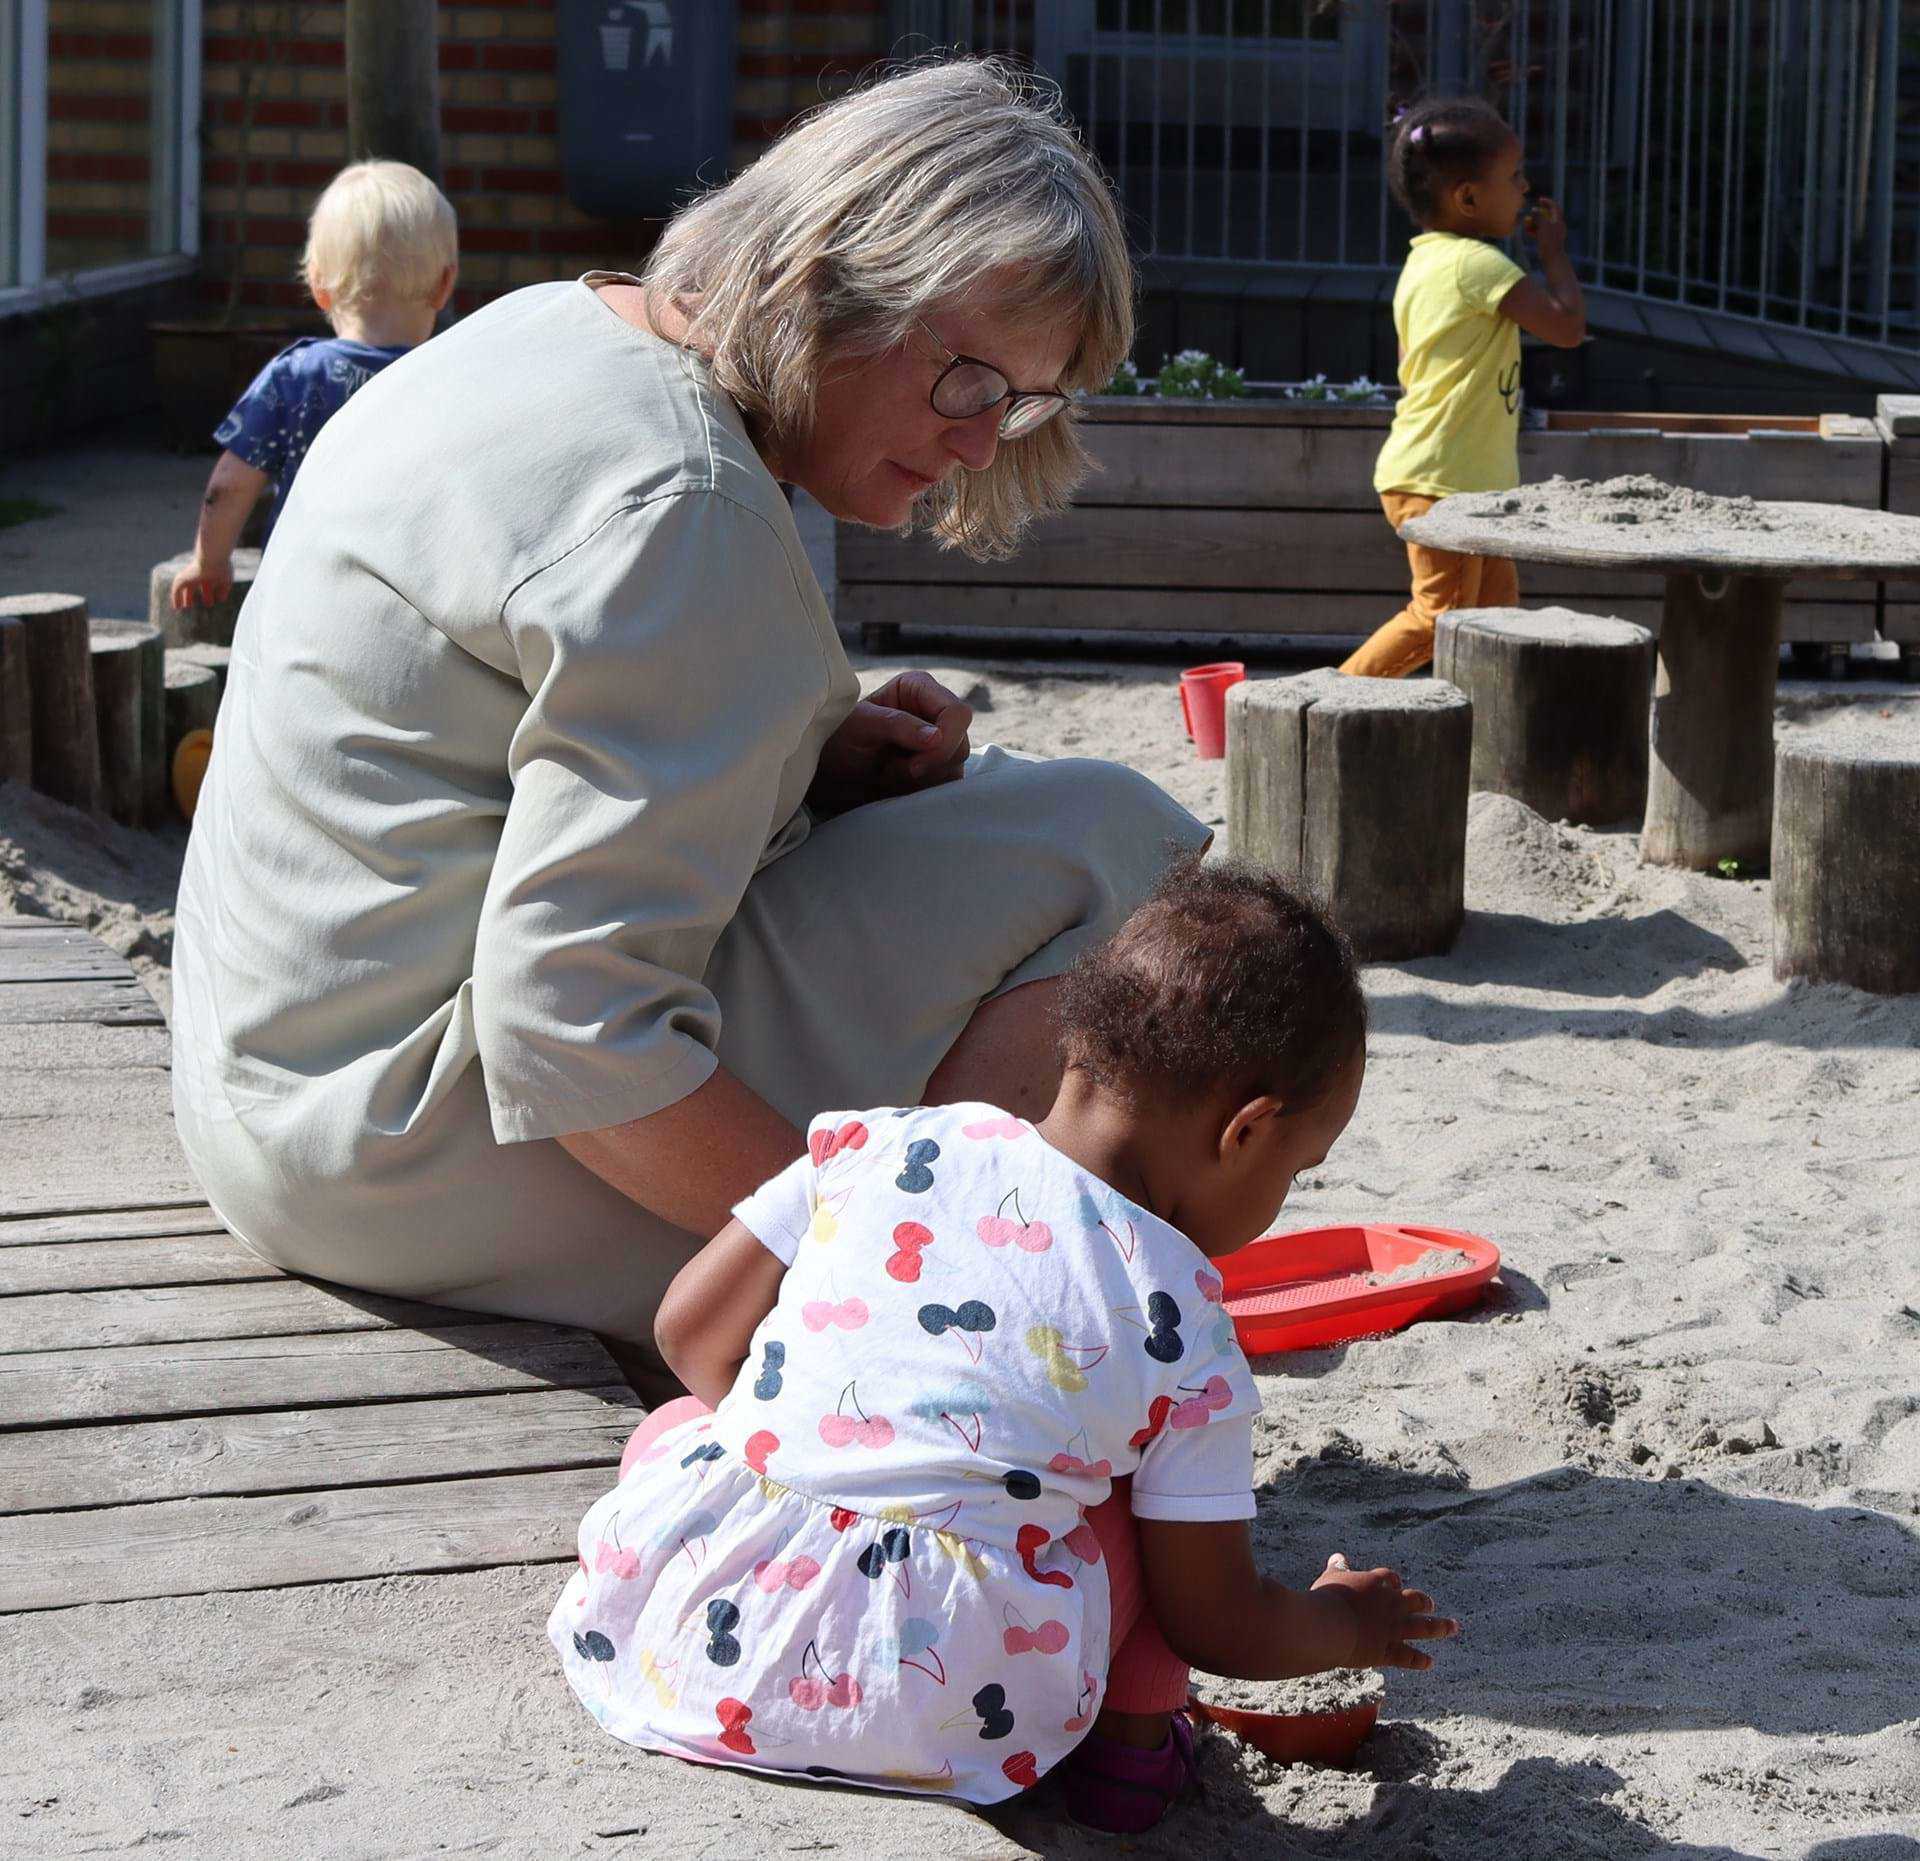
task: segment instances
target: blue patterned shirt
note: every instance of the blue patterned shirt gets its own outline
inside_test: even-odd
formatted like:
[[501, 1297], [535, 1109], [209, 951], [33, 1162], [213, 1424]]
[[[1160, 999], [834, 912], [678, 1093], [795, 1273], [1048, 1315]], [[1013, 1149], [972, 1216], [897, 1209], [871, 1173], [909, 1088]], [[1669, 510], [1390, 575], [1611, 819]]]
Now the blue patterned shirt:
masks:
[[212, 436], [216, 444], [273, 479], [273, 499], [268, 518], [269, 529], [283, 507], [286, 494], [319, 428], [372, 376], [407, 352], [407, 346], [377, 347], [337, 337], [297, 339], [263, 368]]

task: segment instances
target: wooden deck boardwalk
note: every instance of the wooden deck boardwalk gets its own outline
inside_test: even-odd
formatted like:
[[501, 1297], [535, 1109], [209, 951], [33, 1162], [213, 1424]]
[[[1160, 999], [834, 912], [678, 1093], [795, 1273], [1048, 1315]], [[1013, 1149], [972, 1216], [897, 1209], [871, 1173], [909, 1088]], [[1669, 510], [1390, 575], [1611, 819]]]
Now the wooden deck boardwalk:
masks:
[[639, 1404], [591, 1334], [331, 1289], [275, 1270], [231, 1238], [196, 1192], [172, 1136], [164, 1021], [128, 965], [85, 932], [36, 920], [0, 919], [0, 1612], [571, 1559], [577, 1516], [606, 1486]]

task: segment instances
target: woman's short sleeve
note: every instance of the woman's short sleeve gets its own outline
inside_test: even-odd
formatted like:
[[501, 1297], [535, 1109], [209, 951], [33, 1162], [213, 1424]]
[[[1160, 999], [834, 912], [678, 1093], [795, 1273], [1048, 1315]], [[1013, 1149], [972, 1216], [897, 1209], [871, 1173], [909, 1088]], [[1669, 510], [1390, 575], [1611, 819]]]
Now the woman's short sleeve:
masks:
[[1464, 239], [1459, 242], [1457, 282], [1463, 300], [1474, 310], [1488, 314], [1494, 314], [1514, 285], [1526, 277], [1527, 273], [1498, 247], [1480, 239]]
[[694, 1091], [714, 1071], [720, 1013], [701, 976], [788, 806], [781, 793], [788, 766], [828, 700], [832, 676], [782, 541], [764, 516], [716, 491], [676, 491], [624, 508], [510, 594], [501, 616], [531, 701], [509, 748], [513, 791], [480, 913], [473, 960], [472, 1005], [495, 1138], [506, 1143], [596, 1129], [644, 1117]]

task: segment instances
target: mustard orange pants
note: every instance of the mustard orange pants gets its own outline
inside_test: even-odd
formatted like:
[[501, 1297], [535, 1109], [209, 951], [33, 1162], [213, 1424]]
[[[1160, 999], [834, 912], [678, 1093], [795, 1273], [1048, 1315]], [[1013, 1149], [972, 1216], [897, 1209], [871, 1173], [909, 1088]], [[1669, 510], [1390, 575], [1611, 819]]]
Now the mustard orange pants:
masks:
[[[1377, 631], [1339, 667], [1344, 674], [1401, 678], [1428, 664], [1433, 657], [1436, 620], [1441, 613], [1461, 607], [1499, 607], [1517, 605], [1519, 594], [1517, 569], [1509, 559], [1458, 554], [1408, 542], [1406, 546], [1412, 578], [1410, 603]], [[1438, 499], [1417, 494], [1389, 491], [1381, 494], [1381, 504], [1396, 533], [1402, 524], [1429, 511]]]

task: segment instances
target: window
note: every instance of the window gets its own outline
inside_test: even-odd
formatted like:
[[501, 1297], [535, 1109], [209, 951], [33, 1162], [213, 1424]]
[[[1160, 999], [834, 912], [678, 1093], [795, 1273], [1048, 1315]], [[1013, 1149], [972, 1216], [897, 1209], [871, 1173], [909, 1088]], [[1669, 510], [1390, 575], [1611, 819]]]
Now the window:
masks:
[[16, 0], [0, 10], [0, 307], [16, 307], [59, 295], [133, 285], [182, 268], [197, 246], [197, 127], [201, 0]]

